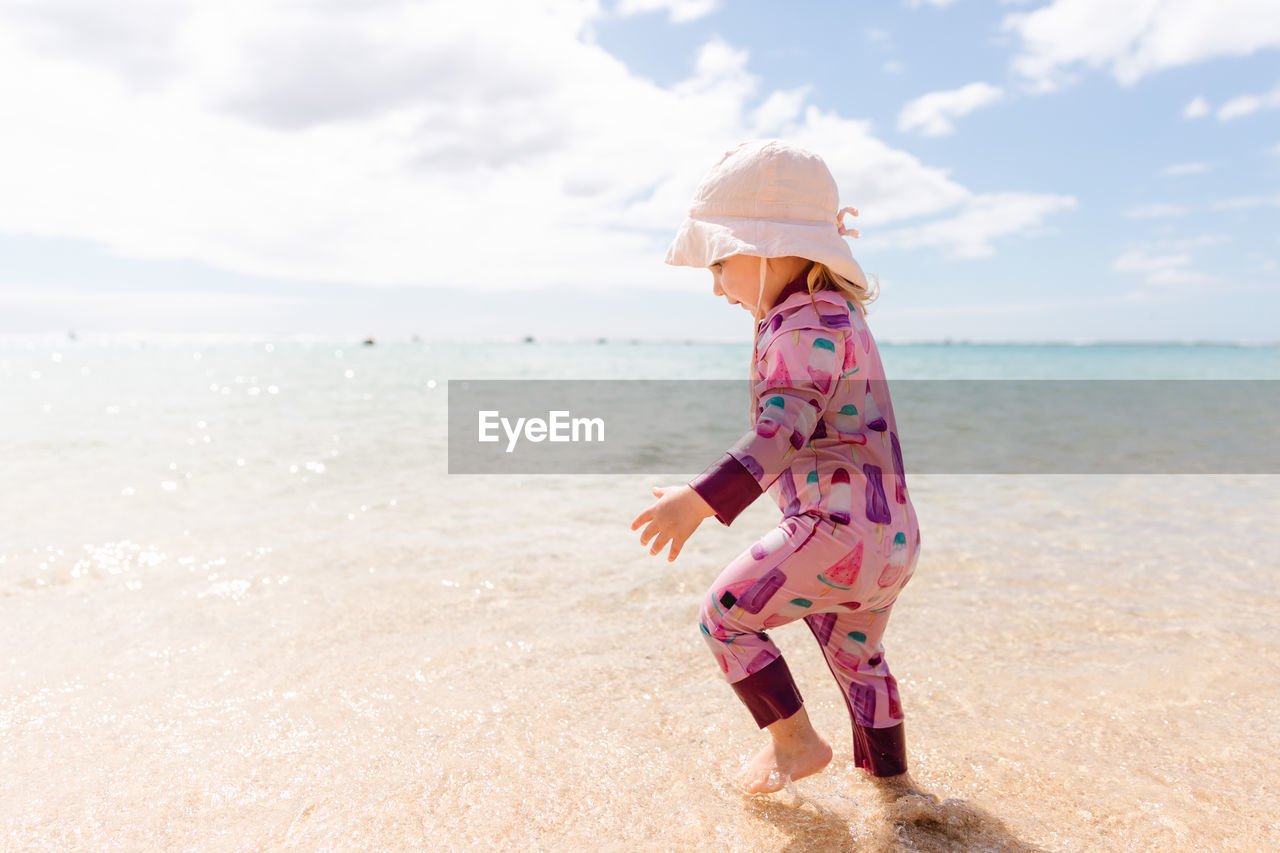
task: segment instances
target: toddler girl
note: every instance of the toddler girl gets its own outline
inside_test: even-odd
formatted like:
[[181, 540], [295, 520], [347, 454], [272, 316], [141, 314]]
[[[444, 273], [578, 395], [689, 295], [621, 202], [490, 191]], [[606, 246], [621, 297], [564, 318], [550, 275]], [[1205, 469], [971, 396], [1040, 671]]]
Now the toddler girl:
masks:
[[845, 241], [844, 215], [857, 210], [839, 209], [837, 185], [823, 160], [808, 151], [776, 140], [745, 143], [727, 152], [699, 186], [689, 213], [667, 255], [666, 263], [711, 269], [715, 293], [751, 311], [757, 321], [752, 362], [752, 429], [689, 485], [653, 489], [658, 500], [638, 515], [631, 529], [646, 525], [640, 540], [656, 555], [669, 544], [671, 561], [702, 520], [713, 515], [726, 526], [766, 490], [782, 509], [782, 522], [733, 560], [710, 586], [700, 610], [700, 628], [725, 678], [772, 741], [749, 764], [738, 782], [749, 793], [776, 791], [788, 782], [817, 772], [830, 763], [831, 746], [813, 730], [786, 664], [765, 630], [802, 618], [810, 628], [845, 699], [852, 722], [854, 761], [871, 775], [909, 789], [899, 692], [886, 662], [881, 639], [897, 596], [914, 571], [921, 545], [917, 519], [905, 485], [900, 442], [878, 349], [865, 321], [868, 283]]

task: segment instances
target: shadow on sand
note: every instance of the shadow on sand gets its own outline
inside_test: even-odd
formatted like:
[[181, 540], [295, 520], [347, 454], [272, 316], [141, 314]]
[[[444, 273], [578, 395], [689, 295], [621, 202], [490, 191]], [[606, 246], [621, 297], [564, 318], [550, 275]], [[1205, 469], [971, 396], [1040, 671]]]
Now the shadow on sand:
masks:
[[792, 853], [815, 851], [846, 851], [850, 853], [888, 853], [892, 851], [923, 851], [929, 853], [968, 851], [990, 851], [994, 853], [1044, 853], [1044, 849], [1018, 839], [1005, 826], [1001, 820], [988, 812], [959, 799], [938, 800], [936, 796], [922, 791], [882, 795], [880, 801], [871, 806], [865, 834], [856, 834], [848, 818], [823, 805], [818, 798], [806, 798], [791, 788], [789, 797], [749, 797], [745, 803], [748, 813], [767, 821], [789, 836], [790, 840], [782, 850]]

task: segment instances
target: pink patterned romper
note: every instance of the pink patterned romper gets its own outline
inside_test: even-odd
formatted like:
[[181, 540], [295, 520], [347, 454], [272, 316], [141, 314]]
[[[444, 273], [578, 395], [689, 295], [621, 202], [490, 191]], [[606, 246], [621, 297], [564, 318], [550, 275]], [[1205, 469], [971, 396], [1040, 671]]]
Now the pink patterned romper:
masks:
[[690, 483], [726, 526], [766, 489], [782, 509], [782, 522], [729, 564], [709, 588], [700, 612], [700, 628], [726, 678], [762, 728], [799, 710], [803, 702], [782, 656], [764, 631], [802, 618], [811, 629], [844, 696], [852, 719], [855, 762], [877, 777], [906, 772], [903, 716], [897, 686], [886, 662], [881, 639], [896, 598], [914, 572], [921, 544], [917, 518], [906, 489], [901, 451], [882, 363], [861, 309], [833, 291], [808, 292], [803, 275], [785, 288], [759, 325], [752, 393], [756, 424], [727, 453]]

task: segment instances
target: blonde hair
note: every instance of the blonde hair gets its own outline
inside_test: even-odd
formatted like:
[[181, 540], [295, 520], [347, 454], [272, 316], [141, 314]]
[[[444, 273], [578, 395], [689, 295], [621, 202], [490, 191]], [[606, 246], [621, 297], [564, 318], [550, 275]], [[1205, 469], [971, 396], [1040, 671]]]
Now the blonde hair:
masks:
[[824, 264], [814, 261], [807, 274], [807, 285], [811, 298], [814, 292], [821, 290], [831, 290], [840, 293], [846, 300], [859, 306], [865, 315], [867, 306], [879, 297], [879, 281], [872, 276], [874, 283], [874, 289], [864, 288], [837, 274]]

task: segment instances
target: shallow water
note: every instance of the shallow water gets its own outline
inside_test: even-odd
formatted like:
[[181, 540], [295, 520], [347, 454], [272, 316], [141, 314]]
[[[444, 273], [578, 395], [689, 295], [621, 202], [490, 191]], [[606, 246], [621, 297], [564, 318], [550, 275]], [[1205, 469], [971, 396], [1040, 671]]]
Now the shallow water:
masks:
[[[1280, 772], [1278, 603], [1280, 476], [914, 476], [907, 474], [923, 532], [923, 557], [886, 634], [887, 655], [902, 689], [912, 773], [926, 795], [886, 803], [850, 760], [846, 710], [806, 629], [775, 628], [815, 723], [837, 750], [830, 769], [777, 794], [751, 798], [734, 791], [734, 774], [764, 741], [716, 670], [694, 624], [700, 593], [720, 568], [778, 518], [776, 507], [758, 501], [729, 529], [706, 522], [675, 564], [648, 557], [626, 525], [665, 477], [449, 477], [444, 474], [444, 379], [494, 370], [478, 354], [277, 343], [133, 347], [39, 342], [0, 350], [4, 390], [0, 565], [0, 849], [880, 850], [1253, 850], [1280, 847], [1280, 798], [1266, 781]], [[681, 361], [666, 351], [593, 364], [662, 374]], [[541, 375], [570, 366], [544, 351]], [[715, 350], [732, 371], [739, 350]]]

